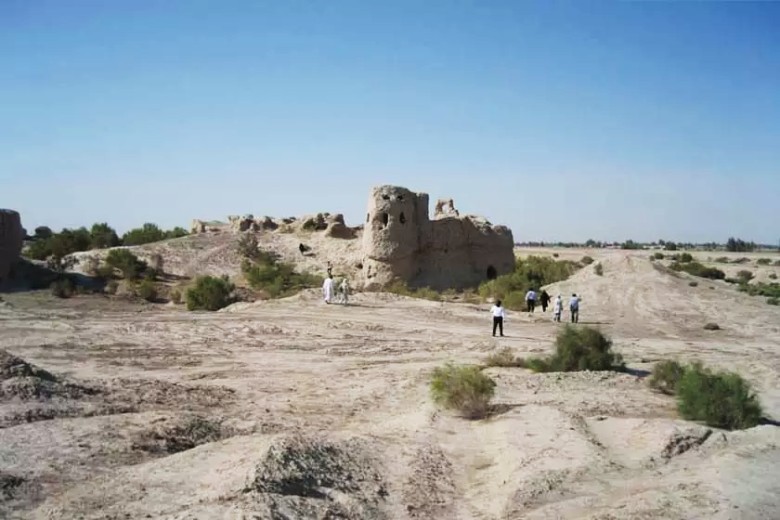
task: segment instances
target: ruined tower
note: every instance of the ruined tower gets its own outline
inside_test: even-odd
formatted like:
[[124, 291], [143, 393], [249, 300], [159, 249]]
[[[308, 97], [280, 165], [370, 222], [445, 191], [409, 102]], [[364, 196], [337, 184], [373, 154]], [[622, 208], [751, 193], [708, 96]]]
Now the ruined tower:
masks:
[[483, 218], [469, 215], [461, 217], [448, 200], [452, 210], [445, 213], [437, 213], [437, 218], [430, 220], [428, 211], [429, 199], [428, 194], [412, 192], [403, 187], [382, 186], [373, 188], [369, 197], [367, 215], [363, 235], [363, 267], [364, 285], [369, 288], [379, 288], [397, 279], [415, 287], [427, 286], [438, 289], [459, 288], [476, 285], [485, 280], [512, 271], [514, 264], [512, 232], [504, 226], [493, 226]]

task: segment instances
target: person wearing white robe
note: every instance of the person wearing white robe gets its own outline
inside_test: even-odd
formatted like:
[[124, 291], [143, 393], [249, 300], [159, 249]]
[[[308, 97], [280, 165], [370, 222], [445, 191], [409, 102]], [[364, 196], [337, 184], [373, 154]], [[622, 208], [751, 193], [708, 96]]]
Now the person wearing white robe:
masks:
[[553, 308], [553, 321], [560, 322], [561, 320], [562, 308], [563, 302], [559, 293], [554, 301]]
[[323, 284], [323, 294], [324, 300], [326, 304], [330, 304], [333, 298], [334, 284], [331, 274], [325, 280]]

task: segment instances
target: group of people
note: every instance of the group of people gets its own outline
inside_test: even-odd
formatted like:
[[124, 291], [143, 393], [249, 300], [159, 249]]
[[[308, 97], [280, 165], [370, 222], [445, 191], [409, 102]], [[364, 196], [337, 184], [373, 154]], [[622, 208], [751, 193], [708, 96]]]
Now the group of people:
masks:
[[[491, 313], [493, 320], [493, 337], [499, 330], [500, 336], [504, 336], [503, 331], [503, 324], [506, 317], [506, 313], [501, 300], [497, 300], [491, 309]], [[581, 298], [575, 293], [573, 293], [568, 303], [572, 323], [578, 323], [579, 319], [579, 310]], [[563, 311], [563, 300], [559, 293], [555, 299], [552, 306], [553, 316], [553, 321], [560, 322]], [[534, 289], [530, 289], [527, 293], [525, 299], [527, 308], [529, 313], [534, 313], [537, 299], [537, 294]], [[546, 312], [548, 306], [550, 301], [550, 296], [544, 289], [538, 296], [543, 312]]]
[[330, 265], [328, 268], [328, 274], [323, 284], [323, 297], [326, 304], [335, 303], [339, 303], [344, 305], [348, 305], [348, 303], [350, 288], [347, 278], [344, 278], [338, 286], [336, 284], [333, 277]]

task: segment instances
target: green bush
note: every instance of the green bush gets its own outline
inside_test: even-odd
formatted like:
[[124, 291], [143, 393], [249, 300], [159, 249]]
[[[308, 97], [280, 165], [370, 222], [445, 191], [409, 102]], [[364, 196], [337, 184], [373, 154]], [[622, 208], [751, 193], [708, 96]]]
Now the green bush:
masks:
[[36, 260], [45, 260], [50, 257], [54, 257], [59, 260], [75, 252], [86, 251], [90, 249], [91, 245], [91, 238], [88, 230], [84, 227], [75, 230], [67, 229], [63, 229], [61, 233], [52, 234], [46, 238], [39, 238], [32, 242], [25, 252], [25, 255]]
[[774, 282], [768, 283], [758, 282], [753, 284], [744, 284], [740, 285], [739, 290], [747, 293], [752, 296], [760, 296], [780, 298], [780, 283]]
[[603, 267], [601, 263], [597, 263], [594, 267], [594, 271], [596, 275], [601, 276], [603, 276]]
[[592, 264], [594, 261], [594, 259], [592, 257], [588, 256], [584, 256], [580, 261], [580, 265], [581, 263], [584, 267], [585, 266]]
[[769, 279], [776, 280], [778, 278], [777, 274], [773, 273], [771, 273], [768, 275]]
[[686, 420], [702, 421], [709, 426], [731, 430], [748, 428], [756, 425], [761, 421], [762, 411], [758, 398], [753, 392], [749, 383], [735, 373], [729, 372], [714, 373], [699, 364], [694, 364], [685, 370], [677, 386], [678, 410]]
[[443, 407], [460, 411], [467, 419], [479, 419], [485, 417], [490, 409], [490, 400], [494, 395], [496, 383], [476, 366], [457, 365], [447, 364], [446, 366], [436, 368], [433, 373], [430, 385], [431, 392], [434, 402]]
[[673, 242], [666, 242], [664, 245], [664, 249], [670, 251], [676, 251], [678, 248], [677, 244]]
[[771, 305], [776, 306], [780, 305], [780, 298], [774, 297], [767, 299], [767, 304]]
[[667, 360], [656, 363], [651, 376], [648, 381], [649, 386], [663, 393], [671, 395], [675, 394], [679, 383], [684, 373], [685, 368], [681, 364], [676, 361], [671, 360]]
[[53, 296], [60, 298], [69, 298], [73, 295], [74, 291], [74, 286], [70, 279], [66, 278], [60, 278], [51, 284], [50, 289]]
[[528, 311], [527, 304], [525, 297], [525, 292], [521, 291], [514, 291], [507, 294], [502, 300], [503, 306], [507, 309], [515, 311], [524, 312]]
[[761, 258], [756, 261], [757, 265], [770, 265], [772, 262], [773, 261], [769, 258]]
[[632, 240], [628, 240], [624, 242], [623, 242], [620, 247], [625, 250], [634, 250], [643, 249], [642, 245], [637, 243]]
[[126, 249], [112, 249], [108, 254], [105, 261], [107, 265], [120, 271], [124, 279], [131, 280], [136, 280], [144, 273], [147, 267], [146, 263], [140, 260], [130, 251]]
[[484, 363], [486, 367], [521, 367], [525, 365], [522, 359], [515, 356], [512, 349], [507, 347], [500, 351], [489, 355], [486, 357]]
[[138, 285], [137, 292], [138, 296], [149, 302], [155, 302], [158, 295], [157, 288], [153, 281], [149, 280], [144, 280]]
[[737, 277], [741, 282], [742, 283], [748, 283], [754, 276], [752, 272], [747, 270], [741, 270], [737, 273]]
[[245, 259], [242, 265], [242, 271], [249, 285], [254, 289], [263, 291], [271, 298], [283, 297], [295, 294], [305, 288], [321, 286], [324, 279], [318, 276], [307, 273], [296, 273], [292, 264], [278, 262], [273, 254], [258, 250], [254, 254], [255, 262]]
[[106, 223], [94, 223], [90, 231], [91, 248], [108, 248], [120, 245], [120, 240], [115, 230]]
[[657, 260], [662, 260], [666, 257], [665, 256], [664, 254], [660, 252], [656, 252], [655, 254], [654, 252], [653, 258]]
[[515, 268], [512, 273], [500, 276], [494, 280], [483, 282], [479, 288], [479, 294], [484, 298], [492, 297], [506, 301], [510, 300], [510, 293], [517, 292], [522, 293], [523, 299], [526, 292], [531, 288], [539, 288], [549, 284], [564, 280], [580, 268], [580, 264], [565, 260], [557, 261], [548, 257], [529, 256], [531, 257], [516, 260]]
[[704, 329], [707, 330], [713, 331], [718, 330], [720, 330], [720, 326], [717, 323], [711, 322], [704, 324]]
[[240, 237], [236, 245], [236, 250], [241, 257], [251, 260], [256, 260], [261, 252], [257, 238], [254, 234], [248, 233]]
[[696, 261], [683, 263], [679, 262], [675, 262], [670, 265], [670, 269], [677, 271], [683, 271], [695, 276], [711, 279], [725, 279], [725, 273], [719, 269], [706, 267]]
[[180, 304], [182, 300], [182, 295], [180, 290], [178, 289], [172, 289], [169, 294], [169, 297], [170, 301], [176, 304]]
[[179, 238], [190, 235], [184, 228], [180, 227], [176, 227], [172, 230], [165, 232], [165, 238], [168, 239]]
[[537, 372], [561, 372], [590, 370], [594, 371], [605, 370], [622, 370], [624, 366], [621, 355], [612, 351], [612, 341], [597, 329], [589, 327], [576, 327], [568, 325], [557, 334], [555, 353], [547, 358], [533, 358], [527, 361], [528, 367]]
[[690, 254], [686, 252], [679, 255], [679, 261], [682, 263], [689, 263], [693, 261], [693, 256]]
[[122, 238], [122, 243], [127, 246], [136, 245], [140, 245], [160, 241], [165, 239], [166, 235], [156, 224], [150, 223], [145, 223], [142, 227], [133, 229], [125, 233]]
[[196, 310], [202, 310], [215, 311], [225, 307], [231, 303], [231, 294], [234, 289], [234, 285], [230, 282], [226, 276], [220, 278], [209, 276], [202, 276], [195, 279], [195, 285], [187, 290], [186, 297], [187, 309], [191, 311]]
[[717, 263], [721, 263], [728, 264], [730, 261], [728, 257], [719, 257], [715, 259], [716, 264]]

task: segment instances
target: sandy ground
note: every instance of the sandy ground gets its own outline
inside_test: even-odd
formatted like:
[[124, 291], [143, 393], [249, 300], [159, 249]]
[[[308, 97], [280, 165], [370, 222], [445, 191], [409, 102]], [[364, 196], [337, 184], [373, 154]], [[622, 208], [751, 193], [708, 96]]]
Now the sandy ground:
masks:
[[[490, 337], [488, 306], [423, 301], [382, 294], [356, 294], [350, 306], [324, 305], [314, 293], [283, 300], [236, 305], [219, 313], [188, 313], [180, 307], [129, 303], [92, 296], [57, 302], [40, 293], [3, 295], [8, 303], [0, 307], [0, 348], [51, 374], [45, 384], [31, 375], [24, 384], [0, 382], [0, 518], [102, 518], [239, 519], [260, 518], [497, 519], [778, 518], [780, 503], [780, 427], [770, 423], [740, 432], [725, 432], [678, 419], [673, 398], [651, 392], [643, 378], [657, 360], [672, 358], [738, 371], [755, 385], [769, 419], [780, 420], [780, 310], [723, 282], [703, 281], [691, 288], [689, 276], [672, 274], [648, 261], [649, 252], [558, 250], [561, 258], [591, 255], [604, 267], [603, 277], [588, 267], [547, 291], [583, 295], [581, 324], [598, 325], [611, 336], [633, 373], [534, 374], [521, 368], [487, 368], [497, 383], [496, 414], [485, 421], [470, 421], [433, 407], [427, 386], [431, 370], [447, 361], [476, 363], [495, 350], [510, 346], [519, 356], [549, 353], [559, 326], [546, 314], [509, 314], [505, 339]], [[717, 321], [722, 331], [704, 331], [703, 324]]]

